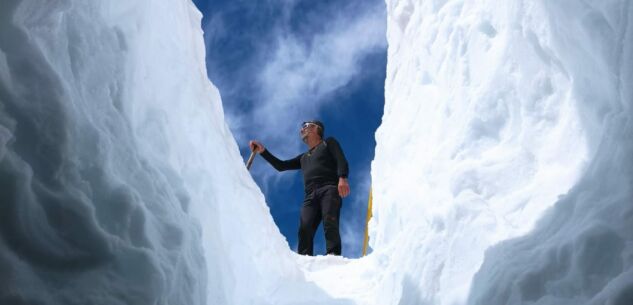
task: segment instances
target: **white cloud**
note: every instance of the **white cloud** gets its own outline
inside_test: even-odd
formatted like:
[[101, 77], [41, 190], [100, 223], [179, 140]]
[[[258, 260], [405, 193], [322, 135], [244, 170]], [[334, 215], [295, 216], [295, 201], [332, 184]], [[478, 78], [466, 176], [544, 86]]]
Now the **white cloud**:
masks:
[[267, 63], [260, 75], [260, 80], [267, 107], [275, 109], [292, 108], [296, 105], [300, 108], [310, 110], [316, 106], [308, 101], [317, 101], [325, 95], [347, 84], [359, 71], [358, 62], [365, 56], [371, 53], [382, 50], [386, 47], [384, 12], [373, 6], [355, 19], [348, 20], [342, 18], [338, 20], [323, 22], [332, 22], [325, 32], [316, 35], [307, 43], [295, 36], [283, 33], [278, 36], [277, 48], [271, 61]]

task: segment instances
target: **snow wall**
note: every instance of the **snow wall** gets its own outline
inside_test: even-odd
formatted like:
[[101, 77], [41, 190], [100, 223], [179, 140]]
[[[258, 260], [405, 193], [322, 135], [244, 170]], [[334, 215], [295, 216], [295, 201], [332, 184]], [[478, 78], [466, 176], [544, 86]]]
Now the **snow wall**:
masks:
[[57, 1], [5, 0], [0, 5], [0, 304], [251, 304], [255, 303], [274, 304], [258, 296], [273, 290], [277, 278], [293, 278], [301, 275], [290, 258], [291, 252], [272, 220], [261, 193], [246, 171], [237, 146], [224, 121], [220, 94], [207, 78], [200, 14], [191, 1]]
[[233, 137], [224, 122], [219, 91], [207, 80], [200, 15], [189, 0], [151, 1], [63, 1], [5, 0], [0, 5], [0, 304], [604, 304], [629, 305], [633, 296], [633, 129], [631, 125], [633, 96], [633, 1], [387, 1], [389, 54], [387, 71], [385, 114], [377, 135], [376, 158], [372, 164], [374, 219], [370, 222], [372, 254], [357, 261], [333, 257], [305, 258], [292, 253], [270, 217], [263, 195], [247, 173]]
[[372, 166], [375, 207], [371, 238], [374, 251], [391, 256], [386, 270], [397, 270], [393, 286], [384, 284], [382, 288], [402, 297], [386, 301], [403, 304], [633, 304], [633, 50], [633, 1], [429, 1], [387, 0], [389, 46], [384, 119], [376, 135], [376, 156]]

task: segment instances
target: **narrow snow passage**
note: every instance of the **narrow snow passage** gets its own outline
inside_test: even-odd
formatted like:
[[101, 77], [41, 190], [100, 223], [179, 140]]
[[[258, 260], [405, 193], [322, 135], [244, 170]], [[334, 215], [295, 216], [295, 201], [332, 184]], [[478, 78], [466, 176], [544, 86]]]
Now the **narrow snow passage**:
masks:
[[372, 167], [375, 215], [370, 224], [372, 255], [356, 260], [334, 257], [301, 257], [292, 252], [273, 222], [263, 196], [245, 168], [236, 143], [224, 121], [220, 92], [207, 80], [199, 13], [189, 0], [155, 1], [65, 1], [7, 0], [0, 3], [0, 304], [403, 304], [632, 304], [633, 294], [633, 86], [633, 3], [625, 0], [589, 3], [576, 1], [432, 1], [388, 0], [388, 59], [385, 110]]

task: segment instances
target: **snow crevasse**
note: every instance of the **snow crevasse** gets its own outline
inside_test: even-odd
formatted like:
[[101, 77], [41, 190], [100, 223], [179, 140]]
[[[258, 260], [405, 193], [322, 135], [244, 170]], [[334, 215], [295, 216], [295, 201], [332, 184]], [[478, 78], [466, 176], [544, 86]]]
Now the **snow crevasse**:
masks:
[[112, 2], [6, 0], [0, 8], [0, 303], [14, 304], [607, 304], [628, 305], [632, 297], [633, 227], [631, 88], [633, 77], [632, 3], [625, 1], [584, 2], [570, 1], [387, 1], [389, 46], [384, 117], [377, 134], [376, 157], [372, 164], [375, 215], [370, 225], [372, 254], [360, 260], [296, 257], [273, 224], [261, 193], [247, 173], [233, 137], [224, 122], [219, 92], [207, 79], [199, 13], [189, 0]]

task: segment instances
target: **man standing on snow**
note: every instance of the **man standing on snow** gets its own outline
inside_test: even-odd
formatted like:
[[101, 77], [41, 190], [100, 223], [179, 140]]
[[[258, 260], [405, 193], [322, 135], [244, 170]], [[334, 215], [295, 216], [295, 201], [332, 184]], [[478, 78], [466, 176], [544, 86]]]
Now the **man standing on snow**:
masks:
[[252, 150], [258, 153], [279, 171], [302, 169], [304, 180], [305, 196], [301, 210], [300, 220], [298, 254], [313, 256], [313, 239], [319, 223], [323, 220], [327, 254], [341, 255], [341, 241], [339, 231], [339, 220], [342, 197], [348, 196], [350, 192], [348, 181], [348, 163], [338, 142], [332, 137], [323, 140], [324, 126], [320, 121], [312, 120], [303, 123], [300, 130], [302, 140], [308, 146], [308, 150], [292, 159], [282, 161], [273, 155], [258, 141], [250, 141], [249, 145]]

